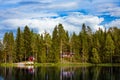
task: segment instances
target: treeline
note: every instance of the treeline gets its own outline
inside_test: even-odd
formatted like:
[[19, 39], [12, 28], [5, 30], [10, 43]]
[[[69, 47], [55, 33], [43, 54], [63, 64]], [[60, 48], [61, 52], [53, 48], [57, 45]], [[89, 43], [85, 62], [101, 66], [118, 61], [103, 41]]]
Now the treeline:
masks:
[[54, 29], [51, 36], [50, 34], [46, 32], [43, 34], [38, 34], [29, 29], [29, 27], [27, 26], [25, 26], [23, 32], [20, 28], [20, 26], [17, 30], [17, 32], [16, 36], [13, 36], [13, 32], [7, 32], [4, 34], [3, 41], [0, 42], [0, 62], [9, 63], [24, 61], [25, 61], [29, 58], [27, 57], [33, 56], [35, 57], [35, 61], [39, 63], [43, 63], [50, 62], [54, 63], [62, 61], [61, 60], [61, 54], [63, 54], [65, 52], [74, 53], [74, 57], [73, 55], [72, 60], [70, 59], [64, 59], [66, 60], [74, 62], [79, 62], [102, 63], [119, 63], [120, 61], [120, 29], [116, 27], [109, 28], [108, 30], [104, 30], [100, 29], [93, 33], [90, 27], [84, 24], [83, 23], [82, 28], [78, 35], [75, 32], [71, 35], [69, 35], [68, 31], [64, 30], [63, 26], [62, 24], [58, 24]]

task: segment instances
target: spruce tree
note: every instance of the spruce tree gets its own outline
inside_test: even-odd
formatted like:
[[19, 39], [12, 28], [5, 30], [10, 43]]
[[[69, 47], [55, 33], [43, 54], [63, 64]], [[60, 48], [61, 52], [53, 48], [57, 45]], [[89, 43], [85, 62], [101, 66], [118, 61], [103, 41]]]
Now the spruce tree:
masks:
[[14, 37], [12, 32], [8, 32], [10, 33], [5, 33], [3, 41], [4, 49], [4, 53], [3, 58], [4, 56], [4, 61], [5, 63], [8, 62], [12, 63], [13, 62], [13, 58], [14, 54], [13, 55], [14, 51]]
[[112, 64], [112, 55], [113, 57], [115, 47], [114, 42], [111, 37], [110, 34], [108, 34], [106, 40], [105, 46], [105, 50], [104, 57], [106, 62], [111, 62]]
[[46, 62], [50, 62], [49, 61], [51, 62], [51, 60], [50, 60], [52, 55], [51, 54], [50, 50], [51, 52], [51, 46], [52, 42], [51, 37], [49, 33], [45, 32], [44, 36], [44, 40], [45, 50], [46, 58]]
[[88, 45], [87, 36], [87, 32], [86, 25], [84, 23], [82, 26], [82, 30], [80, 36], [81, 34], [81, 38], [82, 42], [81, 40], [82, 44], [82, 51], [80, 52], [82, 52], [81, 56], [82, 60], [82, 62], [87, 62], [88, 60], [88, 56], [89, 58], [88, 53]]
[[81, 43], [80, 39], [76, 33], [74, 32], [71, 37], [70, 43], [71, 45], [71, 52], [74, 53], [74, 62], [75, 60], [79, 62], [80, 62], [80, 46], [81, 48], [80, 43]]
[[[95, 40], [97, 40], [95, 41], [97, 43], [95, 44], [96, 45], [96, 49], [98, 50], [101, 62], [104, 62], [105, 42], [106, 42], [106, 35], [105, 34], [106, 34], [106, 31], [103, 31], [102, 29], [97, 30], [94, 35], [95, 35], [96, 38]], [[97, 42], [96, 41], [97, 41]], [[99, 49], [98, 49], [99, 48]]]
[[52, 57], [51, 60], [52, 58], [51, 62], [59, 62], [60, 60], [60, 52], [59, 41], [58, 34], [58, 30], [57, 26], [56, 26], [53, 31], [52, 36], [52, 55], [54, 55], [50, 57]]
[[[61, 55], [65, 52], [67, 52], [67, 44], [66, 46], [67, 42], [67, 36], [69, 35], [66, 35], [66, 30], [65, 32], [64, 28], [62, 24], [59, 24], [58, 27], [58, 37], [59, 49], [60, 49], [59, 52], [60, 50], [59, 55]], [[62, 56], [61, 59], [62, 61]], [[68, 51], [69, 51], [69, 50], [68, 49]]]
[[22, 33], [20, 29], [20, 28], [19, 26], [17, 30], [16, 43], [16, 48], [15, 46], [16, 50], [15, 48], [16, 54], [16, 61], [18, 62], [22, 61], [23, 56], [22, 51], [22, 34], [21, 36]]
[[93, 48], [92, 51], [92, 55], [90, 59], [91, 59], [91, 62], [97, 64], [95, 63], [100, 63], [100, 60], [97, 49], [95, 48]]
[[0, 39], [0, 56], [1, 54], [0, 59], [0, 63], [3, 62], [3, 49], [4, 47], [2, 41]]
[[44, 40], [44, 36], [42, 34], [40, 37], [40, 43], [38, 44], [40, 44], [39, 48], [40, 46], [39, 50], [40, 48], [39, 59], [41, 60], [38, 60], [42, 63], [45, 63], [46, 61], [46, 52]]
[[7, 31], [4, 35], [3, 42], [4, 50], [3, 48], [4, 52], [3, 59], [5, 60], [2, 60], [6, 63], [8, 60], [8, 56], [7, 58], [9, 50], [8, 39], [8, 33]]
[[35, 59], [36, 63], [38, 60], [38, 58], [37, 58], [39, 51], [38, 52], [39, 48], [39, 44], [40, 46], [39, 41], [39, 37], [40, 35], [35, 34], [37, 33], [31, 32], [32, 37], [31, 40], [31, 45], [32, 51], [32, 55]]
[[24, 56], [24, 60], [28, 60], [26, 59], [30, 56], [32, 56], [32, 52], [31, 43], [31, 32], [28, 26], [25, 26], [24, 31], [24, 35], [23, 33], [24, 39], [24, 47], [25, 51]]
[[9, 58], [8, 59], [10, 63], [13, 63], [14, 60], [15, 62], [14, 58], [15, 60], [14, 56], [15, 58], [14, 49], [15, 48], [14, 41], [14, 37], [13, 32], [10, 32], [8, 38], [8, 44], [9, 48], [8, 52], [9, 50], [8, 54]]
[[120, 57], [119, 59], [120, 55], [120, 29], [116, 27], [112, 27], [108, 30], [111, 35], [112, 38], [114, 42], [115, 48], [113, 57], [113, 61], [116, 63], [119, 63], [120, 61]]

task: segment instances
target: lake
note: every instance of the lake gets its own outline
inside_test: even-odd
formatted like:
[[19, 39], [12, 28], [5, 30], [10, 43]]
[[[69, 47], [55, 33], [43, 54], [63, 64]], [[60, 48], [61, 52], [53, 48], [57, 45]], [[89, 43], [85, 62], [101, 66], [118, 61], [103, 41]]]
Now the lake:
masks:
[[0, 80], [119, 80], [120, 78], [120, 67], [98, 67], [94, 66], [86, 67], [68, 67], [70, 66], [66, 67], [36, 67], [36, 68], [32, 66], [28, 66], [28, 67], [21, 68], [11, 67], [0, 67]]

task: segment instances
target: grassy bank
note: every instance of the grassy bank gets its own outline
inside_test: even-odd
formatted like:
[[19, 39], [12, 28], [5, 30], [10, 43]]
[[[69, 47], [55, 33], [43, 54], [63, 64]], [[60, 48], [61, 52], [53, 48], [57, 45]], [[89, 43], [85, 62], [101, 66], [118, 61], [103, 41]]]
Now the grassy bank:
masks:
[[[73, 62], [75, 63], [34, 63], [33, 65], [36, 67], [49, 67], [56, 66], [61, 67], [68, 66], [75, 67], [73, 66], [78, 67], [84, 67], [89, 66], [87, 67], [92, 66], [98, 66], [103, 67], [107, 66], [105, 67], [110, 66], [120, 66], [120, 63], [110, 64], [112, 63], [105, 63], [99, 64], [85, 63], [77, 63]], [[5, 67], [16, 67], [18, 66], [14, 63], [0, 63], [0, 66]]]
[[94, 64], [88, 63], [36, 63], [33, 65], [38, 66], [61, 66], [59, 67], [66, 66], [92, 66]]
[[12, 67], [17, 66], [13, 63], [0, 63], [0, 66], [5, 67]]
[[97, 66], [101, 66], [102, 68], [102, 66], [104, 67], [107, 66], [105, 67], [110, 66], [120, 66], [120, 63], [111, 63], [113, 64], [109, 63], [100, 63], [102, 64], [97, 64]]
[[[85, 66], [93, 66], [93, 64], [89, 63], [34, 63], [33, 65], [36, 67], [47, 67], [48, 66], [49, 67], [56, 66], [60, 67], [65, 66], [82, 66], [80, 67]], [[1, 63], [0, 66], [5, 67], [17, 67], [17, 64], [15, 63]], [[31, 63], [31, 65], [32, 65], [32, 64]]]

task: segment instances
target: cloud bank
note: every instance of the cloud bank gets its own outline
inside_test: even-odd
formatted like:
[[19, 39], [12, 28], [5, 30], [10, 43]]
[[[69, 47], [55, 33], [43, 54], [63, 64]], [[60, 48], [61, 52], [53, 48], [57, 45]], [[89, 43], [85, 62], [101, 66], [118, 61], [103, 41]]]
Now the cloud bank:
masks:
[[[14, 31], [19, 27], [23, 28], [27, 24], [30, 28], [35, 29], [39, 32], [37, 33], [43, 33], [45, 30], [50, 33], [52, 32], [54, 27], [60, 23], [62, 23], [65, 29], [69, 31], [70, 32], [74, 32], [78, 33], [81, 29], [81, 25], [84, 23], [88, 26], [89, 26], [94, 30], [96, 30], [100, 28], [104, 29], [104, 27], [110, 28], [108, 27], [115, 26], [120, 27], [119, 22], [120, 24], [120, 0], [0, 0], [1, 5], [0, 6], [0, 37], [7, 31]], [[112, 17], [114, 18], [111, 18]]]
[[104, 21], [104, 18], [100, 18], [96, 16], [88, 15], [84, 15], [76, 13], [72, 13], [74, 14], [70, 14], [67, 16], [60, 17], [54, 18], [49, 18], [51, 17], [46, 18], [30, 19], [8, 19], [1, 22], [0, 24], [4, 25], [9, 26], [10, 29], [16, 29], [18, 26], [23, 27], [26, 25], [27, 25], [31, 28], [33, 28], [37, 29], [39, 33], [40, 33], [46, 30], [47, 31], [50, 33], [51, 33], [54, 27], [60, 23], [62, 23], [65, 29], [69, 31], [70, 32], [74, 32], [78, 33], [81, 29], [81, 25], [84, 23], [89, 26], [94, 30], [98, 30], [96, 29], [101, 28], [103, 29], [103, 26], [99, 24], [103, 21]]

